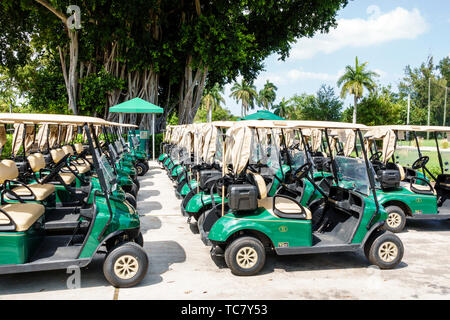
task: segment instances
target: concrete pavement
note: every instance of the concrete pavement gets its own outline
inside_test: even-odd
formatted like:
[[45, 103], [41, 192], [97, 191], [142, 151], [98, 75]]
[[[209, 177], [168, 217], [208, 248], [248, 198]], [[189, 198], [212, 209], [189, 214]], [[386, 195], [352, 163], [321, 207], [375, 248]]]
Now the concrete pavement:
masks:
[[450, 299], [450, 273], [448, 269], [450, 262], [450, 221], [409, 221], [405, 232], [399, 234], [405, 246], [405, 253], [402, 264], [395, 270], [380, 270], [370, 266], [363, 253], [349, 253], [291, 256], [269, 256], [261, 274], [253, 277], [239, 277], [232, 275], [222, 259], [213, 261], [209, 254], [209, 247], [204, 246], [194, 226], [186, 224], [186, 218], [181, 215], [179, 207], [181, 201], [176, 199], [173, 186], [166, 174], [156, 163], [150, 162], [151, 169], [146, 176], [140, 178], [141, 186], [138, 198], [138, 211], [143, 215], [141, 219], [146, 251], [150, 260], [149, 272], [143, 282], [136, 287], [116, 290], [105, 280], [102, 270], [103, 257], [99, 255], [91, 265], [81, 271], [81, 289], [67, 289], [66, 282], [69, 275], [64, 271], [42, 272], [0, 276], [0, 299], [277, 299]]

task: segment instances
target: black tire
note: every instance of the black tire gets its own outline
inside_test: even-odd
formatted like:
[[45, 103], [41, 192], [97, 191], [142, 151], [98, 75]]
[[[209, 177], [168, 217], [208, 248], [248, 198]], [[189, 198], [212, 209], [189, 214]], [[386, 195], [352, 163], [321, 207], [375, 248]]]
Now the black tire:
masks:
[[[109, 252], [104, 261], [103, 268], [104, 275], [108, 282], [115, 287], [120, 288], [132, 287], [142, 281], [146, 274], [148, 269], [148, 257], [145, 251], [137, 244], [133, 242], [127, 242], [118, 245]], [[116, 269], [114, 268], [120, 264], [120, 261], [129, 262], [130, 266], [137, 265], [137, 270], [134, 270], [135, 274], [128, 278], [126, 272], [119, 275], [120, 269]]]
[[122, 188], [125, 192], [130, 194], [137, 198], [137, 194], [138, 190], [136, 184], [132, 183], [131, 185], [126, 185], [122, 186]]
[[138, 235], [134, 240], [134, 242], [138, 244], [139, 246], [144, 247], [144, 241], [143, 236], [141, 232], [140, 231]]
[[367, 259], [369, 260], [369, 255], [371, 247], [375, 239], [380, 236], [386, 232], [383, 227], [383, 229], [374, 230], [364, 244], [364, 253]]
[[406, 224], [406, 215], [402, 208], [401, 208], [397, 206], [389, 206], [385, 208], [388, 214], [388, 218], [386, 219], [385, 228], [385, 229], [394, 233], [398, 233], [402, 231], [404, 228]]
[[[230, 269], [233, 274], [240, 276], [251, 276], [257, 274], [263, 267], [265, 263], [266, 256], [264, 247], [260, 240], [253, 237], [244, 236], [236, 239], [230, 243], [227, 247], [225, 251], [225, 261], [227, 265]], [[254, 257], [254, 260], [247, 261], [244, 258], [239, 264], [238, 259], [238, 255], [247, 253]], [[247, 267], [245, 267], [246, 262], [250, 262], [251, 264]], [[247, 249], [251, 252], [245, 250]]]
[[376, 265], [381, 269], [390, 269], [394, 268], [401, 262], [404, 252], [404, 248], [402, 243], [398, 236], [388, 231], [387, 231], [374, 239], [372, 243], [368, 254], [370, 263]]
[[135, 167], [136, 167], [136, 171], [138, 176], [143, 176], [146, 172], [147, 167], [143, 163], [139, 162], [138, 162]]
[[140, 187], [140, 183], [138, 179], [137, 180], [137, 176], [134, 180], [133, 178], [133, 181], [136, 185], [138, 189], [139, 192]]
[[202, 227], [206, 214], [206, 212], [209, 212], [207, 211], [206, 211], [202, 213], [199, 217], [197, 221], [197, 225], [199, 230], [199, 232], [201, 227]]
[[125, 197], [128, 202], [132, 207], [136, 209], [137, 204], [136, 199], [133, 195], [129, 193], [125, 193]]

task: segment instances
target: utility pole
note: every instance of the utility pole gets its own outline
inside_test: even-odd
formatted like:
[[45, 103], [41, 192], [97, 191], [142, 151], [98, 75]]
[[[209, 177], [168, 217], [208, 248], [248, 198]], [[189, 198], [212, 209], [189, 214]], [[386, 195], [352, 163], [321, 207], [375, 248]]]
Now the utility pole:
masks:
[[[410, 95], [408, 92], [407, 107], [407, 125], [409, 125], [410, 121]], [[406, 138], [408, 142], [409, 140], [409, 131], [407, 131], [407, 136]]]
[[[430, 97], [431, 81], [431, 75], [429, 78], [428, 95], [428, 120], [427, 125], [430, 126]], [[429, 132], [427, 132], [427, 141], [429, 138]]]
[[443, 126], [447, 125], [446, 124], [446, 113], [447, 101], [448, 87], [446, 87], [445, 90], [444, 105], [444, 109], [443, 122]]

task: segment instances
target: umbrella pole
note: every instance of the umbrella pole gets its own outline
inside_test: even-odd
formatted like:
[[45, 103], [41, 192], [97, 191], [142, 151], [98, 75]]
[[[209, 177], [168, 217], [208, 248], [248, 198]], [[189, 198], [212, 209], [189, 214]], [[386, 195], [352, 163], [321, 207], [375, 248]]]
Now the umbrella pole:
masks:
[[152, 114], [152, 156], [154, 162], [155, 160], [155, 114]]

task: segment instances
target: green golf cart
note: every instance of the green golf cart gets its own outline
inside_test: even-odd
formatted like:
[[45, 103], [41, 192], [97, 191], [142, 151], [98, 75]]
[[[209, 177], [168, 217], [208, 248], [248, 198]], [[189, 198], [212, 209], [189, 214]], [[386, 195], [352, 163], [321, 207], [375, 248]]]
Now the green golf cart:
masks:
[[[143, 245], [139, 217], [135, 210], [126, 202], [119, 201], [110, 196], [117, 186], [115, 176], [105, 156], [95, 149], [94, 145], [99, 145], [94, 129], [94, 124], [99, 120], [88, 117], [53, 115], [53, 119], [60, 118], [66, 122], [76, 124], [83, 123], [83, 127], [86, 133], [95, 171], [98, 176], [101, 186], [101, 191], [94, 192], [93, 206], [80, 210], [78, 226], [69, 232], [47, 230], [45, 221], [49, 213], [47, 208], [41, 203], [20, 201], [16, 203], [6, 204], [2, 202], [0, 210], [0, 274], [19, 273], [37, 271], [65, 269], [70, 266], [76, 266], [83, 267], [89, 264], [96, 253], [106, 252], [103, 270], [106, 279], [113, 285], [117, 287], [129, 287], [137, 284], [145, 277], [148, 266], [148, 258], [145, 252], [141, 247]], [[35, 115], [36, 119], [41, 119], [45, 123], [50, 115]], [[3, 166], [0, 171], [0, 175], [3, 180], [8, 173]], [[20, 116], [15, 119], [20, 121]]]
[[[281, 194], [276, 194], [272, 197], [267, 197], [267, 189], [263, 183], [243, 185], [229, 185], [228, 190], [228, 209], [223, 209], [221, 217], [214, 223], [207, 237], [212, 242], [211, 254], [215, 256], [223, 256], [227, 265], [235, 275], [256, 275], [265, 265], [266, 252], [274, 252], [279, 255], [290, 255], [337, 252], [353, 252], [362, 249], [369, 261], [383, 269], [393, 268], [399, 264], [403, 255], [403, 244], [396, 235], [384, 229], [387, 212], [379, 205], [376, 194], [374, 172], [364, 148], [362, 130], [367, 130], [365, 126], [340, 123], [311, 121], [302, 121], [300, 128], [319, 128], [325, 131], [325, 136], [330, 129], [353, 129], [361, 142], [363, 158], [335, 157], [331, 156], [331, 164], [333, 175], [337, 183], [330, 187], [328, 194], [322, 193], [323, 197], [313, 202], [307, 208], [291, 197]], [[296, 170], [294, 177], [299, 180], [305, 179], [311, 172], [312, 164], [308, 163]], [[239, 174], [246, 166], [239, 166], [235, 170]]]
[[[389, 215], [385, 227], [392, 232], [399, 232], [403, 230], [408, 219], [421, 220], [443, 220], [450, 219], [450, 201], [447, 201], [450, 194], [449, 184], [450, 176], [447, 172], [448, 166], [449, 151], [442, 152], [437, 138], [438, 134], [444, 134], [450, 131], [450, 127], [428, 126], [398, 126], [384, 126], [372, 127], [365, 135], [366, 146], [368, 145], [377, 175], [377, 196], [380, 204], [384, 206]], [[435, 146], [421, 148], [418, 134], [433, 133]], [[408, 134], [412, 138], [416, 146], [409, 146], [402, 142]], [[378, 151], [376, 142], [382, 139], [382, 151]], [[433, 173], [428, 167], [431, 161], [435, 163]]]

